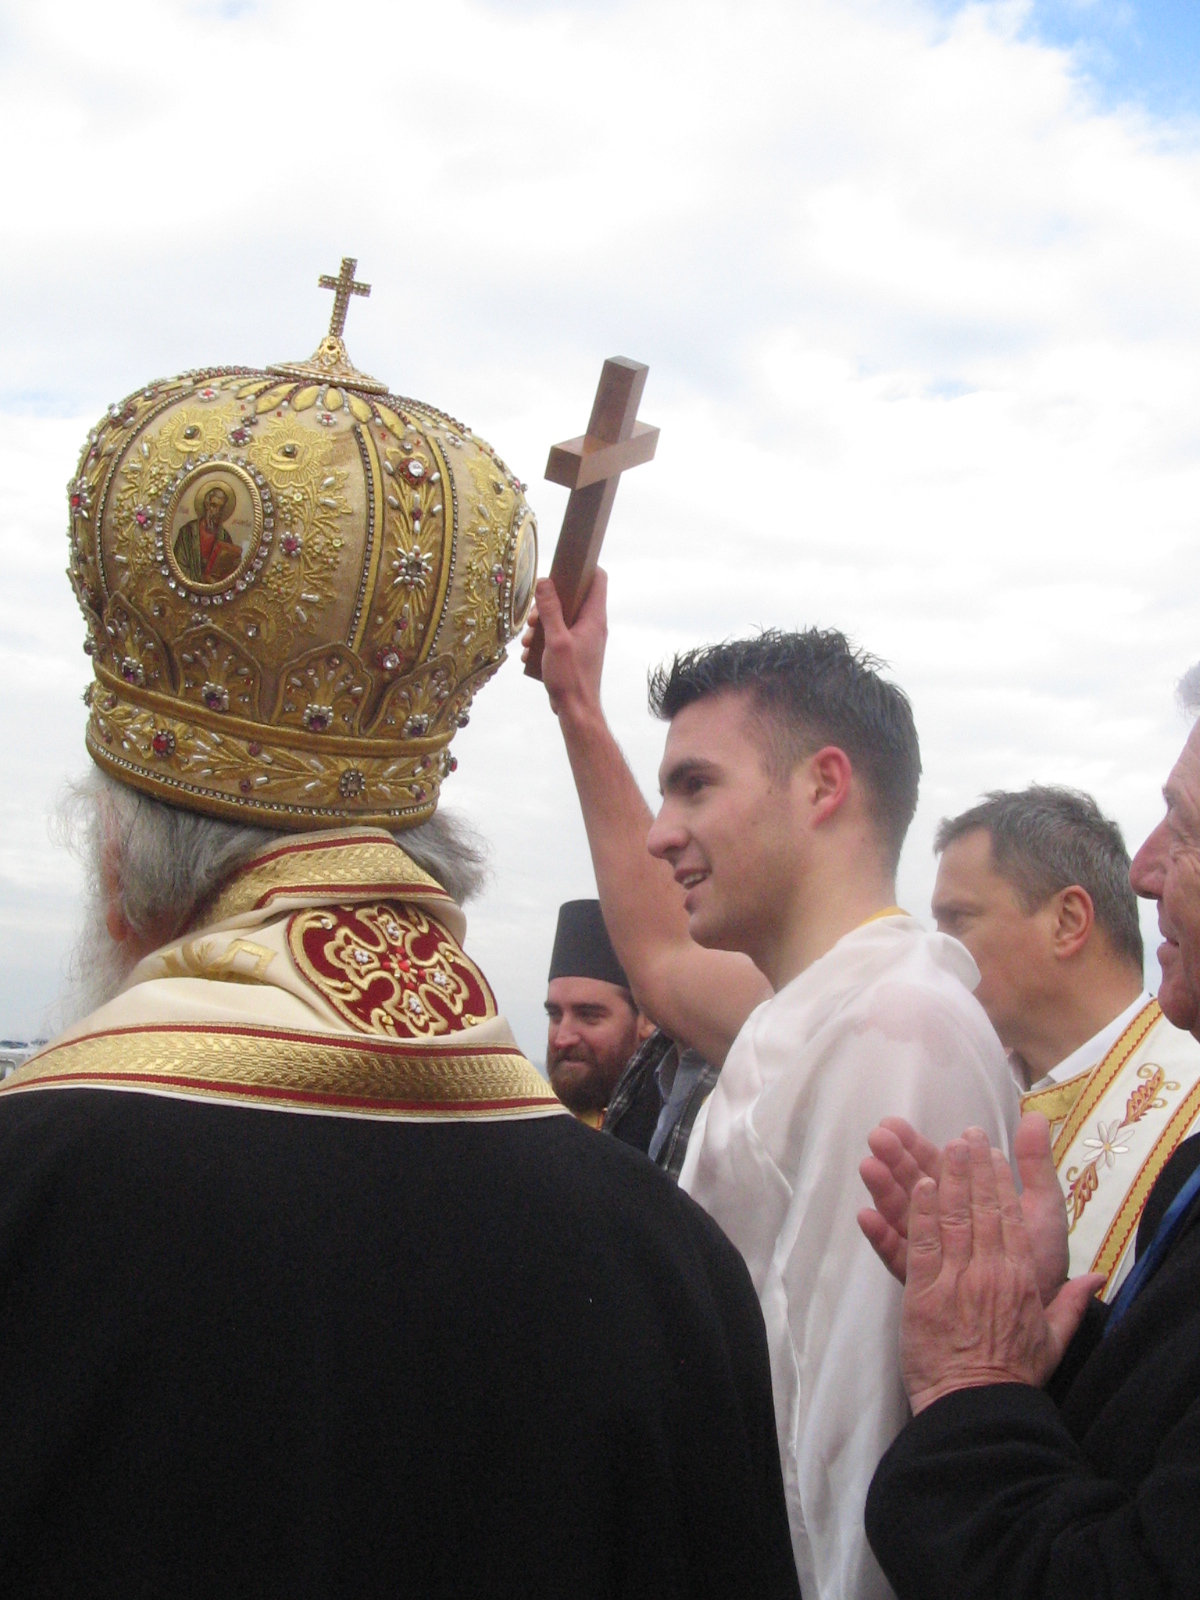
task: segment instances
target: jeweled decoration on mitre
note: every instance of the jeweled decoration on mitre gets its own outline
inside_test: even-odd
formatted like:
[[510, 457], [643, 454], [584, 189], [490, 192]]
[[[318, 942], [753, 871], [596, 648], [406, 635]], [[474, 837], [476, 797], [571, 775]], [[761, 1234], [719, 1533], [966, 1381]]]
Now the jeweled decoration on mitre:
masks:
[[94, 759], [119, 780], [187, 809], [271, 827], [309, 828], [358, 821], [396, 828], [415, 825], [434, 812], [442, 780], [455, 764], [447, 749], [480, 686], [498, 669], [529, 608], [537, 565], [536, 526], [519, 482], [483, 440], [431, 406], [398, 397], [350, 364], [342, 338], [349, 296], [366, 292], [348, 258], [337, 278], [321, 278], [336, 294], [331, 331], [310, 360], [266, 368], [214, 368], [151, 384], [112, 408], [88, 438], [70, 493], [71, 580], [84, 613], [94, 666], [86, 744]]

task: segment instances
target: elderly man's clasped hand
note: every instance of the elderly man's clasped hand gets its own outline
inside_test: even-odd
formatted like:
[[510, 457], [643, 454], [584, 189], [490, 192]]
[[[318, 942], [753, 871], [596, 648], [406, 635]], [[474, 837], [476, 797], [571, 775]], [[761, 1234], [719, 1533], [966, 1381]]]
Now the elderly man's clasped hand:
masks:
[[1024, 1192], [1019, 1200], [1008, 1163], [979, 1129], [971, 1129], [940, 1152], [899, 1119], [889, 1119], [871, 1135], [872, 1156], [860, 1168], [877, 1208], [860, 1213], [860, 1226], [886, 1266], [905, 1284], [900, 1343], [904, 1380], [914, 1414], [954, 1390], [1002, 1382], [1041, 1386], [1056, 1368], [1102, 1278], [1091, 1274], [1066, 1283], [1066, 1210], [1050, 1156], [1048, 1130], [1042, 1117], [1026, 1116], [1013, 1144]]

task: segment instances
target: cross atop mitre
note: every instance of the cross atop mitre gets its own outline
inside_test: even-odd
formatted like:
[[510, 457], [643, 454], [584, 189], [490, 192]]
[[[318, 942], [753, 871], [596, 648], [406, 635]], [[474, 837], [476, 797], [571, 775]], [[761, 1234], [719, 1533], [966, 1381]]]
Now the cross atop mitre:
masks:
[[388, 393], [388, 385], [354, 368], [346, 351], [343, 336], [351, 296], [369, 297], [372, 285], [355, 281], [357, 258], [343, 258], [338, 275], [323, 274], [318, 277], [319, 287], [334, 291], [334, 301], [329, 330], [308, 362], [274, 363], [268, 370], [273, 373], [306, 378], [381, 395]]
[[[544, 477], [571, 490], [550, 572], [568, 625], [574, 622], [585, 599], [596, 568], [621, 472], [654, 458], [659, 429], [636, 420], [649, 366], [620, 357], [605, 360], [586, 434], [551, 448]], [[526, 675], [540, 679], [544, 637], [540, 619], [535, 627], [525, 667]]]
[[335, 338], [342, 338], [351, 295], [369, 297], [372, 285], [355, 282], [354, 277], [358, 261], [354, 258], [343, 258], [338, 276], [323, 274], [319, 277], [319, 287], [334, 290], [335, 296], [329, 332]]

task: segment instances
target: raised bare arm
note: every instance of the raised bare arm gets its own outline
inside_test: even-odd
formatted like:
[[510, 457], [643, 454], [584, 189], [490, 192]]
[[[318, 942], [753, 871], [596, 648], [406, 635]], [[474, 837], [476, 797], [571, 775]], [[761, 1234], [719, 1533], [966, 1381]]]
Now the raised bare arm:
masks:
[[603, 714], [600, 689], [607, 632], [605, 572], [598, 570], [576, 623], [567, 629], [553, 584], [546, 578], [537, 585], [537, 604], [545, 635], [542, 675], [552, 708], [558, 717], [583, 814], [603, 913], [613, 945], [643, 1009], [676, 1040], [695, 1049], [719, 1066], [749, 1012], [772, 993], [768, 982], [746, 955], [705, 949], [691, 941], [680, 891], [667, 864], [650, 857], [645, 844], [653, 817]]

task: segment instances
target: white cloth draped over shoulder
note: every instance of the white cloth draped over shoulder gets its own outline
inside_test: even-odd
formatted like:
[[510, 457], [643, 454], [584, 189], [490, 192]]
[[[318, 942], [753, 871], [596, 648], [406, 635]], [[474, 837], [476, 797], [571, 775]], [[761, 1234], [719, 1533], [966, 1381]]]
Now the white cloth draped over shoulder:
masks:
[[742, 1251], [762, 1303], [770, 1348], [778, 1430], [794, 1551], [805, 1600], [868, 1600], [892, 1594], [867, 1544], [862, 1518], [867, 1490], [878, 1460], [910, 1415], [897, 1356], [901, 1292], [857, 1228], [857, 1212], [869, 1201], [858, 1172], [870, 1131], [884, 1116], [900, 1115], [940, 1145], [976, 1124], [1007, 1154], [1017, 1117], [1017, 1091], [1001, 1045], [973, 994], [979, 974], [964, 946], [900, 913], [871, 921], [842, 938], [835, 947], [750, 1015], [732, 1046], [713, 1094], [700, 1114], [680, 1181]]

